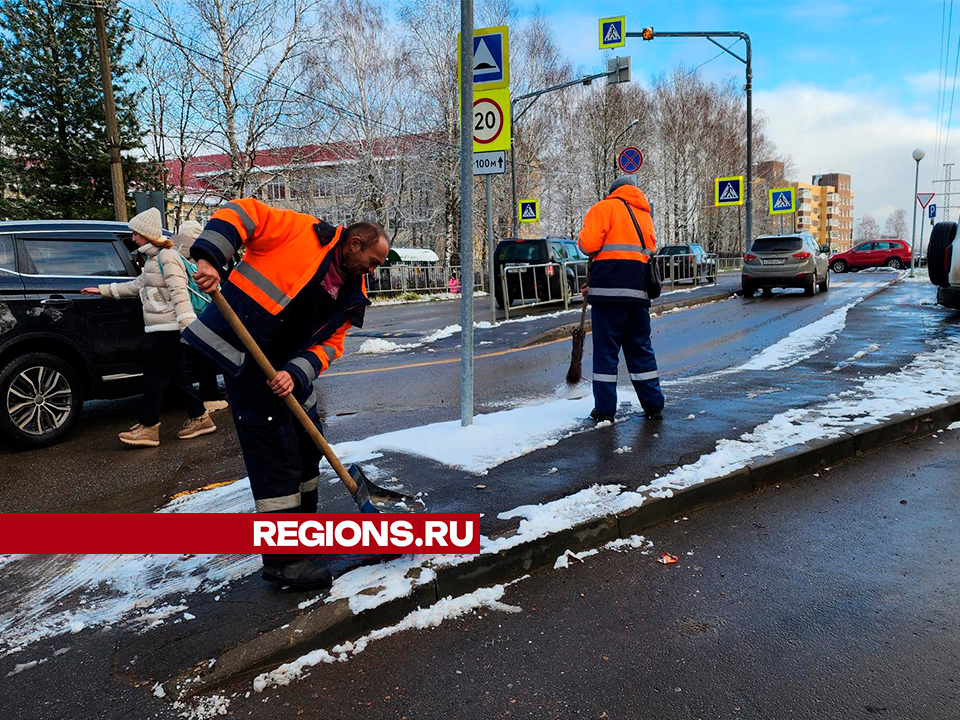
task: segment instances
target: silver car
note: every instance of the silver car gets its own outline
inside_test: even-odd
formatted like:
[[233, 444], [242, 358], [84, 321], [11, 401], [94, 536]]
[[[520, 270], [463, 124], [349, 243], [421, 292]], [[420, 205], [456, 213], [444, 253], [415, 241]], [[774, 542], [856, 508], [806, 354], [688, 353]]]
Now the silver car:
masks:
[[802, 232], [789, 235], [771, 235], [758, 237], [744, 257], [742, 272], [742, 293], [744, 297], [753, 297], [758, 289], [762, 289], [765, 295], [770, 295], [773, 288], [803, 288], [807, 296], [814, 296], [818, 290], [827, 292], [829, 285], [828, 255], [824, 247], [819, 247], [811, 234]]

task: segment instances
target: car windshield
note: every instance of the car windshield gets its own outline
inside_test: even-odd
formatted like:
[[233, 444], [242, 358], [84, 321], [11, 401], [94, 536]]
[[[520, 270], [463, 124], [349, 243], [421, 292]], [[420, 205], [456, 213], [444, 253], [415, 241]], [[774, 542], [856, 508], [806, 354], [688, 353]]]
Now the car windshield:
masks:
[[518, 243], [509, 243], [501, 246], [498, 252], [498, 259], [503, 263], [517, 263], [542, 262], [546, 260], [543, 254], [543, 244], [539, 242], [522, 242]]
[[663, 256], [684, 255], [688, 255], [692, 254], [690, 248], [687, 246], [665, 246], [656, 253]]
[[803, 242], [801, 238], [795, 237], [774, 237], [770, 238], [759, 238], [755, 240], [751, 249], [752, 252], [794, 252], [802, 249]]

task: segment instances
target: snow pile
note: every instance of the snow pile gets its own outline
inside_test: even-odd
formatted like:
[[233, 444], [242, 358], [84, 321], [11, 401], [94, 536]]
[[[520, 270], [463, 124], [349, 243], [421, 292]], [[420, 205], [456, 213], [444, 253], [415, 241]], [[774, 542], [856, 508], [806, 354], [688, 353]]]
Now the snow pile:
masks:
[[407, 346], [378, 338], [372, 338], [363, 342], [360, 347], [356, 350], [356, 354], [385, 354], [399, 352], [408, 349]]
[[718, 442], [714, 451], [702, 456], [694, 463], [680, 467], [649, 484], [637, 488], [641, 492], [650, 492], [651, 497], [671, 497], [673, 492], [737, 470], [760, 458], [771, 457], [778, 451], [814, 440], [835, 438], [850, 430], [880, 423], [902, 413], [917, 412], [940, 405], [960, 395], [960, 375], [954, 370], [960, 363], [960, 338], [954, 337], [941, 340], [936, 351], [919, 355], [899, 372], [868, 378], [856, 392], [842, 393], [824, 404], [805, 408], [794, 408], [779, 414], [735, 440], [723, 439]]
[[174, 702], [173, 706], [185, 720], [207, 720], [214, 717], [228, 715], [230, 699], [221, 695], [213, 695], [199, 698], [191, 702]]
[[349, 642], [336, 646], [329, 651], [322, 649], [315, 650], [274, 670], [257, 676], [252, 683], [255, 692], [261, 692], [271, 687], [288, 685], [292, 681], [303, 677], [304, 671], [321, 663], [342, 662], [363, 651], [374, 641], [410, 629], [426, 629], [436, 627], [446, 620], [458, 618], [482, 608], [504, 612], [521, 612], [521, 608], [500, 603], [506, 588], [502, 585], [496, 585], [454, 598], [447, 597], [426, 608], [419, 609], [409, 614], [398, 624], [374, 631], [354, 642]]
[[947, 430], [951, 431], [960, 430], [960, 422], [954, 422], [947, 427]]
[[17, 664], [11, 671], [6, 674], [7, 678], [17, 675], [22, 672], [33, 668], [48, 661], [46, 657], [39, 660], [35, 660], [24, 663]]
[[845, 326], [847, 313], [863, 299], [861, 298], [808, 325], [801, 327], [773, 345], [765, 349], [743, 364], [733, 369], [733, 371], [777, 370], [787, 368], [807, 359], [820, 352], [836, 338]]
[[[439, 463], [480, 475], [505, 462], [540, 449], [552, 446], [574, 433], [593, 429], [584, 422], [593, 406], [592, 396], [573, 399], [558, 399], [535, 405], [526, 405], [514, 409], [475, 415], [473, 426], [463, 427], [458, 420], [414, 427], [370, 437], [362, 440], [340, 443], [336, 448], [345, 464], [372, 458], [383, 452], [397, 452], [429, 458]], [[621, 388], [621, 397], [638, 406], [635, 392]]]

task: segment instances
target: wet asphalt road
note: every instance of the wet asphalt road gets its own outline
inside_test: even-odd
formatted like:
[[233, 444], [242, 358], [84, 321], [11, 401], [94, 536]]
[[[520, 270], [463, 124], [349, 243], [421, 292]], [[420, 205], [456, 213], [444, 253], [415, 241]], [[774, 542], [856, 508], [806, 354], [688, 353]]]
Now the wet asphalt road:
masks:
[[[86, 403], [79, 428], [67, 441], [50, 448], [26, 452], [0, 446], [0, 512], [140, 512], [154, 510], [175, 493], [246, 476], [229, 411], [213, 414], [220, 432], [189, 441], [178, 441], [176, 433], [186, 416], [175, 406], [162, 413], [161, 446], [153, 450], [122, 447], [115, 436], [136, 422], [140, 397]], [[459, 417], [459, 333], [423, 348], [387, 356], [354, 354], [364, 341], [387, 335], [398, 344], [414, 343], [433, 332], [460, 321], [458, 301], [372, 307], [359, 336], [348, 335], [344, 355], [321, 386], [327, 436], [334, 442], [361, 438], [377, 432]], [[555, 344], [548, 355], [531, 351], [505, 355], [477, 370], [477, 412], [553, 390], [559, 364], [569, 363], [569, 341]], [[543, 306], [518, 315], [531, 321], [509, 323], [492, 330], [477, 330], [477, 353], [508, 350], [547, 329], [579, 320], [579, 307], [558, 316], [562, 306]], [[343, 376], [344, 372], [432, 362], [441, 359], [448, 364]], [[662, 302], [718, 292], [717, 286], [662, 296]], [[476, 299], [477, 322], [484, 318], [485, 298]], [[733, 290], [734, 278], [723, 277], [720, 290]], [[509, 385], [500, 384], [502, 377], [510, 377]]]
[[[521, 609], [517, 614], [483, 609], [434, 629], [404, 632], [374, 643], [347, 662], [315, 667], [304, 680], [243, 699], [249, 684], [232, 688], [231, 715], [272, 720], [301, 717], [332, 718], [610, 718], [877, 719], [955, 720], [960, 714], [960, 531], [959, 431], [911, 442], [822, 473], [649, 530], [650, 554], [604, 552], [566, 570], [544, 571], [507, 589], [501, 601]], [[680, 557], [678, 564], [664, 567], [654, 561], [662, 550]]]
[[[131, 449], [119, 445], [115, 434], [135, 423], [139, 398], [86, 404], [83, 426], [71, 439], [52, 448], [26, 452], [0, 450], [0, 511], [151, 511], [176, 493], [243, 477], [245, 473], [229, 411], [213, 416], [222, 430], [216, 434], [185, 442], [174, 438], [183, 417], [174, 407], [163, 414], [162, 445], [156, 449]], [[334, 442], [363, 438], [381, 432], [459, 418], [459, 334], [425, 346], [387, 355], [358, 355], [355, 351], [368, 337], [348, 338], [344, 356], [319, 384], [327, 438]], [[874, 291], [890, 280], [888, 273], [863, 273], [834, 277], [832, 290], [807, 299], [799, 291], [782, 291], [770, 298], [736, 298], [665, 315], [654, 320], [654, 344], [662, 377], [667, 381], [700, 376], [739, 363], [798, 328]], [[476, 331], [476, 412], [488, 412], [551, 396], [562, 383], [569, 360], [568, 339], [514, 353], [514, 348], [549, 328], [579, 320], [576, 307], [570, 313], [542, 312], [532, 321], [513, 322]], [[375, 308], [362, 332], [406, 332], [419, 335], [457, 322], [455, 301]], [[589, 376], [591, 346], [586, 344], [584, 371]], [[417, 336], [390, 340], [399, 344], [417, 343]], [[678, 293], [662, 299], [687, 299], [691, 293]], [[625, 368], [621, 362], [621, 382], [626, 383]]]

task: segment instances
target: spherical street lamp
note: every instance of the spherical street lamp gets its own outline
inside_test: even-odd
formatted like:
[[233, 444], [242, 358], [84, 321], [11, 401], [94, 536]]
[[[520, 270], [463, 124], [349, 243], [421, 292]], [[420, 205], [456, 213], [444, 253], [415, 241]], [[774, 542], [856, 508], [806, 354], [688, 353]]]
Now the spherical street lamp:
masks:
[[913, 151], [912, 156], [916, 163], [915, 186], [915, 191], [913, 201], [913, 219], [911, 249], [911, 258], [910, 277], [914, 276], [915, 261], [916, 255], [916, 229], [917, 199], [919, 171], [919, 163], [925, 156], [925, 150], [918, 148]]

